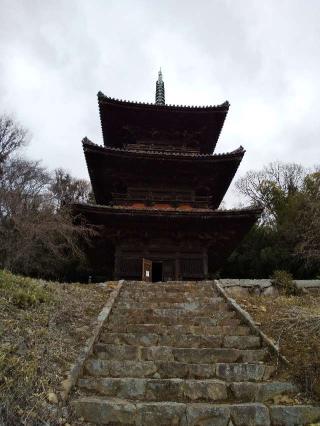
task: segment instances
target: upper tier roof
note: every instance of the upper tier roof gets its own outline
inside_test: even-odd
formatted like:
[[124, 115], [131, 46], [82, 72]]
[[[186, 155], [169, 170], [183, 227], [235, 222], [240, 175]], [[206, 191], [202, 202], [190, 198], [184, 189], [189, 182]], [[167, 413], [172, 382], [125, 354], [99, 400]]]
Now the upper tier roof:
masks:
[[189, 150], [200, 153], [209, 154], [214, 151], [230, 105], [227, 101], [220, 105], [199, 107], [191, 106], [161, 105], [126, 101], [110, 98], [99, 91], [98, 98], [104, 145], [121, 148], [129, 144], [158, 144], [162, 147], [165, 146], [174, 147], [178, 150]]

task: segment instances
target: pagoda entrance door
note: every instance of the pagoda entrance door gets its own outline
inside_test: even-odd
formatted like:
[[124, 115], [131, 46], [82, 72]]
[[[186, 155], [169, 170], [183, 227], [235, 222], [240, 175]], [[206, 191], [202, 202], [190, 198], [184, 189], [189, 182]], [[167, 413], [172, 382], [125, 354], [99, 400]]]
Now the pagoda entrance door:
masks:
[[152, 261], [145, 259], [143, 259], [142, 270], [142, 281], [151, 282], [152, 280]]
[[159, 282], [163, 281], [163, 263], [161, 262], [153, 262], [152, 269], [152, 282]]

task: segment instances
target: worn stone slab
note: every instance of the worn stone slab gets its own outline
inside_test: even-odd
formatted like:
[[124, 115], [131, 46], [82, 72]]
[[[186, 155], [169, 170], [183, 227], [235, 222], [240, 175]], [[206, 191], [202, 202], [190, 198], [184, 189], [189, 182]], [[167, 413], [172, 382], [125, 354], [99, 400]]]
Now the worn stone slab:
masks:
[[248, 288], [256, 287], [265, 288], [271, 286], [272, 284], [270, 279], [220, 279], [219, 282], [223, 287], [233, 287], [237, 286], [242, 287], [250, 287]]
[[248, 335], [250, 336], [226, 336], [224, 337], [223, 346], [226, 347], [231, 348], [246, 349], [253, 348], [257, 348], [261, 347], [261, 341], [260, 336]]
[[142, 346], [157, 346], [155, 345], [163, 346], [199, 348], [200, 347], [213, 348], [222, 347], [223, 340], [223, 336], [213, 335], [215, 336], [197, 335], [192, 335], [190, 334], [186, 335], [176, 334], [160, 335], [153, 333], [105, 333], [100, 337], [100, 341], [104, 343], [117, 344], [137, 345]]
[[295, 282], [298, 288], [303, 288], [307, 290], [312, 289], [316, 289], [320, 290], [320, 280], [295, 280]]
[[245, 382], [231, 383], [230, 388], [232, 392], [235, 399], [245, 401], [267, 402], [271, 402], [275, 398], [282, 395], [292, 395], [297, 394], [298, 390], [296, 386], [289, 382], [285, 382], [273, 381], [275, 382], [257, 383], [249, 382]]
[[239, 381], [261, 381], [265, 377], [266, 367], [264, 364], [260, 363], [218, 363], [216, 367], [216, 373], [217, 377], [230, 382]]
[[153, 333], [166, 335], [169, 334], [200, 334], [215, 335], [220, 333], [223, 334], [234, 334], [232, 335], [241, 334], [246, 335], [250, 333], [250, 329], [246, 326], [241, 324], [240, 319], [229, 319], [225, 320], [221, 320], [219, 325], [208, 325], [204, 324], [200, 325], [181, 324], [169, 325], [153, 323], [127, 324], [119, 321], [119, 322], [108, 323], [106, 328], [108, 331], [134, 333]]
[[163, 309], [170, 308], [179, 309], [183, 309], [186, 311], [193, 311], [200, 308], [209, 309], [213, 310], [221, 304], [225, 305], [224, 300], [220, 297], [216, 297], [212, 298], [208, 298], [206, 303], [202, 300], [204, 299], [185, 302], [173, 302], [167, 301], [149, 300], [145, 301], [127, 300], [122, 300], [117, 303], [117, 308], [135, 309], [144, 308], [155, 309], [159, 308]]
[[149, 290], [143, 289], [139, 290], [129, 291], [126, 288], [123, 295], [125, 300], [127, 297], [131, 298], [135, 298], [139, 297], [148, 298], [159, 296], [165, 300], [175, 299], [177, 300], [185, 297], [190, 300], [194, 295], [196, 299], [205, 296], [210, 298], [216, 295], [212, 289], [203, 289], [200, 287], [195, 291], [163, 291], [163, 289], [155, 289]]
[[308, 425], [312, 423], [320, 422], [320, 406], [296, 405], [292, 406], [276, 405], [270, 407], [270, 414], [272, 425], [277, 426], [301, 426]]
[[239, 361], [244, 362], [252, 362], [263, 361], [266, 357], [268, 353], [265, 348], [261, 349], [244, 350], [228, 348], [179, 348], [164, 346], [151, 346], [147, 347], [127, 345], [116, 345], [99, 343], [95, 345], [94, 351], [97, 357], [101, 359], [143, 360], [150, 360], [173, 361], [192, 363], [211, 363], [226, 362], [231, 363]]
[[107, 377], [105, 376], [114, 377], [150, 377], [154, 375], [158, 370], [158, 366], [155, 362], [151, 361], [145, 361], [141, 362], [124, 360], [107, 360], [96, 358], [92, 358], [86, 361], [85, 367], [85, 371], [86, 375], [94, 376], [99, 377]]
[[112, 377], [152, 377], [155, 375], [159, 378], [175, 378], [173, 377], [187, 378], [208, 379], [217, 377], [228, 382], [257, 381], [268, 380], [276, 367], [261, 364], [235, 363], [195, 363], [197, 364], [172, 361], [161, 361], [157, 360], [153, 361], [108, 360], [96, 358], [90, 358], [85, 365], [85, 372], [91, 376]]
[[96, 424], [108, 424], [112, 422], [122, 424], [131, 425], [137, 424], [137, 417], [136, 419], [137, 412], [136, 405], [128, 401], [116, 400], [107, 400], [97, 397], [84, 397], [72, 402], [72, 405], [78, 417], [82, 418], [89, 422]]
[[186, 405], [182, 403], [170, 402], [144, 402], [142, 403], [137, 403], [137, 417], [136, 424], [139, 425], [151, 426], [160, 425], [180, 425], [182, 419], [185, 415]]
[[113, 313], [119, 315], [129, 315], [129, 316], [138, 314], [142, 315], [146, 315], [150, 314], [162, 316], [198, 316], [215, 314], [217, 312], [226, 311], [230, 310], [228, 305], [225, 301], [221, 301], [218, 303], [207, 303], [209, 304], [192, 303], [190, 302], [186, 303], [174, 304], [179, 306], [173, 306], [173, 304], [169, 304], [165, 307], [160, 306], [155, 302], [151, 304], [147, 303], [142, 304], [135, 306], [128, 304], [125, 306], [118, 304], [116, 306], [113, 310]]
[[196, 403], [198, 404], [187, 404], [186, 411], [186, 415], [181, 424], [183, 426], [220, 426], [229, 426], [230, 411], [230, 407], [228, 405], [224, 405], [204, 404]]
[[137, 311], [130, 313], [121, 315], [116, 312], [110, 317], [110, 325], [121, 323], [130, 324], [152, 323], [166, 325], [178, 324], [187, 325], [209, 325], [213, 326], [220, 325], [228, 320], [235, 321], [237, 325], [239, 320], [236, 319], [236, 313], [233, 311], [222, 311], [212, 312], [211, 316], [202, 315], [204, 316], [190, 314], [186, 314], [183, 312], [178, 315], [176, 312], [169, 314], [168, 312], [162, 315], [155, 312], [138, 312]]
[[83, 378], [79, 380], [79, 387], [91, 391], [95, 391], [96, 394], [104, 395], [110, 397], [118, 397], [133, 400], [137, 399], [147, 401], [194, 401], [198, 400], [215, 401], [222, 401], [227, 399], [227, 387], [224, 382], [217, 380], [198, 380], [174, 378], [175, 379], [161, 379], [123, 378]]
[[[212, 297], [208, 296], [195, 295], [186, 293], [181, 294], [183, 295], [166, 295], [160, 294], [154, 295], [142, 294], [126, 296], [121, 299], [121, 302], [126, 304], [131, 303], [135, 304], [140, 303], [145, 304], [157, 302], [157, 304], [164, 303], [168, 304], [169, 303], [199, 303], [208, 304], [212, 301]], [[215, 294], [214, 298], [218, 297]]]
[[263, 404], [259, 403], [246, 403], [244, 404], [234, 404], [230, 406], [231, 414], [231, 418], [234, 426], [268, 426], [271, 424], [270, 421], [269, 411], [267, 407]]

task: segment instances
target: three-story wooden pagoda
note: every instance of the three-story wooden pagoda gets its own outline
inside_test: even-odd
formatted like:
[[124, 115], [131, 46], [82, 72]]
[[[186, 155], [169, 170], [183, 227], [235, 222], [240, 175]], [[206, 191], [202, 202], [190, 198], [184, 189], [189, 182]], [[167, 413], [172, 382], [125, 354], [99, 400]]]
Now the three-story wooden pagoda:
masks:
[[160, 70], [156, 88], [156, 104], [131, 102], [113, 99], [99, 92], [98, 98], [104, 146], [99, 146], [84, 138], [82, 142], [96, 204], [74, 204], [75, 211], [84, 215], [89, 222], [100, 226], [100, 238], [95, 240], [90, 257], [96, 265], [95, 274], [104, 274], [108, 267], [115, 279], [151, 280], [157, 281], [205, 279], [220, 269], [224, 262], [255, 222], [261, 213], [260, 209], [217, 210], [245, 153], [242, 147], [225, 154], [213, 154], [229, 108], [228, 102], [216, 106], [202, 107], [174, 106], [165, 104], [164, 84]]

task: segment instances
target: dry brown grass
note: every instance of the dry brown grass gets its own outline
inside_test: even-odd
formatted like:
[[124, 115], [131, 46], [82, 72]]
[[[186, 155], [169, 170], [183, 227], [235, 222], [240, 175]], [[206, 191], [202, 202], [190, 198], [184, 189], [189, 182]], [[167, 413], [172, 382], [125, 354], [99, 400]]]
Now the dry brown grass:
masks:
[[37, 425], [48, 424], [53, 425], [66, 424], [68, 416], [66, 409], [53, 401], [49, 402], [48, 398], [54, 398], [50, 393], [59, 396], [60, 382], [68, 371], [70, 365], [76, 358], [80, 349], [90, 335], [92, 328], [99, 312], [105, 303], [113, 287], [111, 283], [107, 286], [72, 284], [49, 283], [15, 276], [0, 270], [0, 424], [13, 425]]
[[269, 297], [257, 296], [237, 297], [237, 301], [250, 313], [256, 322], [260, 324], [263, 331], [274, 340], [279, 347], [282, 354], [289, 360], [291, 365], [288, 369], [282, 371], [281, 374], [290, 376], [299, 383], [303, 391], [306, 395], [320, 399], [320, 295], [315, 295], [305, 294], [301, 296], [289, 296]]

